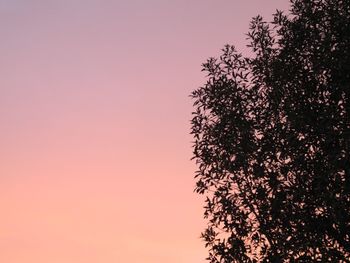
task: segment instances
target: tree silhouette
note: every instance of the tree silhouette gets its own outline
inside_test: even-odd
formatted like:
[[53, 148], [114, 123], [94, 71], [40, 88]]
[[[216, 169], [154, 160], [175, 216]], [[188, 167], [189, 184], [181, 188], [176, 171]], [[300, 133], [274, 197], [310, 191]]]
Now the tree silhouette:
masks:
[[210, 58], [202, 67], [208, 73], [206, 84], [192, 92], [195, 107], [192, 122], [192, 133], [194, 137], [194, 158], [198, 164], [196, 192], [206, 196], [204, 217], [208, 219], [208, 225], [202, 235], [209, 250], [208, 261], [214, 262], [350, 262], [350, 0], [292, 0], [289, 16], [280, 11], [273, 15], [273, 22], [267, 23], [259, 16], [252, 19], [248, 39], [253, 55], [245, 58], [231, 46], [227, 45], [218, 59]]

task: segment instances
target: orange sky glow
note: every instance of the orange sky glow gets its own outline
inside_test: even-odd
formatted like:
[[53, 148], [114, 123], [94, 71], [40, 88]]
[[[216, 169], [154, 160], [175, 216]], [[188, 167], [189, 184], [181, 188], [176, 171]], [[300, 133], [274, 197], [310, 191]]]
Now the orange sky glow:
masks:
[[224, 44], [233, 43], [240, 49], [244, 49], [250, 18], [258, 13], [269, 19], [276, 8], [289, 9], [287, 0], [247, 0], [243, 1], [225, 0], [178, 0], [174, 1], [154, 0], [113, 1], [109, 0], [0, 0], [0, 55], [0, 123], [0, 205], [2, 212], [0, 219], [0, 263], [192, 263], [205, 262], [206, 251], [199, 237], [204, 227], [202, 198], [193, 192], [195, 164], [189, 160], [192, 156], [190, 129], [192, 102], [189, 96], [191, 91], [204, 83], [205, 77], [200, 66], [208, 57], [219, 55]]

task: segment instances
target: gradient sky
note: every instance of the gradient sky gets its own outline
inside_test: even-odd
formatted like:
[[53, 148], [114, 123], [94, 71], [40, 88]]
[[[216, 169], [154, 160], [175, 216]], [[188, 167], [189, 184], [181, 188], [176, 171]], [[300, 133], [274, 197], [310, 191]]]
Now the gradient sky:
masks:
[[192, 152], [190, 130], [192, 104], [189, 93], [206, 81], [200, 65], [210, 56], [218, 56], [224, 44], [231, 43], [244, 50], [249, 19], [259, 13], [269, 20], [276, 8], [288, 9], [287, 0], [123, 0], [0, 0], [0, 126], [0, 263], [190, 263], [205, 262], [206, 251], [199, 237], [204, 225], [202, 218], [202, 198], [193, 193], [195, 164], [190, 161]]

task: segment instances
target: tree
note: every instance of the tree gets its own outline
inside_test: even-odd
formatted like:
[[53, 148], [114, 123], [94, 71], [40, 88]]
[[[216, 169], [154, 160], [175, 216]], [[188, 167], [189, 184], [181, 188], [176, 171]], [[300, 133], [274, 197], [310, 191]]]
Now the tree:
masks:
[[192, 126], [192, 133], [194, 137], [193, 154], [198, 165], [196, 192], [206, 196], [204, 217], [208, 219], [208, 226], [201, 235], [209, 249], [208, 261], [213, 262], [350, 262], [350, 0], [292, 0], [290, 15], [277, 10], [272, 22], [267, 23], [259, 16], [252, 19], [248, 35], [249, 43], [253, 55], [244, 58], [233, 46], [226, 45], [220, 58], [211, 58], [202, 66], [207, 75], [207, 84], [193, 91], [194, 107]]

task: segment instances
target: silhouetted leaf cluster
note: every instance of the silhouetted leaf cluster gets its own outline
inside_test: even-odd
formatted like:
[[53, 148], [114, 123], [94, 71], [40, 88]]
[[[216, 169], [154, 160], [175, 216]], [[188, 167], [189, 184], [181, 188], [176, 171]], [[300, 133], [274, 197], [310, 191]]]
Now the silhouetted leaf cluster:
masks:
[[289, 16], [279, 11], [273, 16], [273, 21], [267, 24], [259, 15], [251, 21], [248, 39], [253, 55], [245, 58], [232, 46], [226, 45], [220, 58], [211, 58], [202, 66], [207, 75], [207, 83], [192, 93], [195, 110], [192, 121], [192, 133], [194, 137], [194, 158], [198, 164], [196, 192], [206, 195], [205, 216], [208, 220], [208, 228], [201, 234], [209, 249], [209, 262], [350, 262], [350, 59], [350, 0], [292, 0]]

